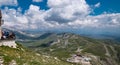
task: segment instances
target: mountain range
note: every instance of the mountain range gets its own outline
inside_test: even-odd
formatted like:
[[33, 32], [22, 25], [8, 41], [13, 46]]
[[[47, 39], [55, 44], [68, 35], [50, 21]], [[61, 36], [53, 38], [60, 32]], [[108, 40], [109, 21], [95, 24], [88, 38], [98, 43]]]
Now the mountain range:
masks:
[[[114, 39], [108, 38], [105, 39], [105, 38], [100, 39], [85, 35], [82, 35], [70, 33], [57, 33], [53, 32], [47, 33], [46, 32], [42, 33], [28, 33], [21, 31], [14, 31], [16, 35], [16, 42], [19, 43], [18, 49], [14, 49], [7, 47], [0, 47], [2, 52], [3, 53], [0, 53], [2, 57], [6, 61], [5, 64], [7, 64], [13, 61], [17, 63], [19, 64], [17, 65], [23, 65], [25, 61], [27, 65], [77, 65], [75, 64], [80, 65], [119, 65], [120, 63], [120, 46], [119, 37], [118, 40], [114, 40], [115, 38]], [[10, 54], [11, 52], [15, 54]], [[20, 57], [20, 58], [17, 57], [21, 56]], [[6, 59], [7, 56], [7, 61]], [[9, 31], [11, 31], [10, 29]], [[24, 53], [23, 51], [24, 49]], [[28, 60], [29, 59], [31, 60]], [[33, 60], [34, 59], [36, 60]]]

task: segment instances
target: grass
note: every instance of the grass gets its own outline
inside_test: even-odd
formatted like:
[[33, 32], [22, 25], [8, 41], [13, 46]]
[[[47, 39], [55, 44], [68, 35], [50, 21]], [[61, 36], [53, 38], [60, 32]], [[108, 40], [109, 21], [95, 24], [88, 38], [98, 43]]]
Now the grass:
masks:
[[90, 44], [86, 46], [82, 52], [92, 53], [94, 55], [98, 56], [105, 57], [106, 50], [105, 49], [103, 45], [101, 44]]
[[108, 44], [107, 46], [108, 50], [111, 56], [114, 56], [115, 55], [114, 52]]
[[0, 49], [0, 56], [3, 56], [4, 60], [4, 64], [6, 65], [10, 65], [8, 64], [13, 60], [15, 60], [16, 61], [18, 65], [25, 65], [23, 64], [30, 65], [71, 65], [71, 63], [68, 63], [64, 61], [58, 60], [57, 61], [54, 57], [50, 56], [47, 57], [46, 55], [36, 54], [38, 53], [29, 50], [25, 48], [20, 45], [19, 44], [17, 49], [16, 49], [5, 46], [1, 46]]
[[115, 50], [117, 51], [117, 57], [118, 57], [117, 61], [120, 65], [120, 46], [115, 46]]
[[[50, 55], [54, 57], [58, 57], [60, 59], [65, 61], [66, 59], [66, 58], [70, 57], [71, 54], [75, 54], [76, 53], [75, 51], [79, 48], [83, 49], [82, 52], [82, 54], [89, 53], [90, 53], [96, 56], [99, 56], [100, 60], [106, 61], [106, 60], [108, 56], [106, 56], [106, 49], [103, 44], [104, 44], [106, 45], [108, 50], [111, 55], [112, 58], [112, 54], [114, 57], [114, 53], [113, 51], [109, 45], [112, 45], [110, 41], [106, 41], [106, 42], [100, 40], [92, 39], [87, 37], [83, 37], [76, 35], [69, 35], [69, 36], [68, 38], [64, 38], [64, 35], [58, 38], [56, 37], [58, 36], [52, 36], [35, 42], [31, 42], [33, 43], [29, 45], [34, 46], [36, 46], [30, 49], [34, 49], [36, 51], [37, 49], [37, 52], [42, 53], [46, 55]], [[46, 46], [46, 42], [47, 43], [54, 40], [54, 39], [58, 39], [62, 40], [58, 43], [54, 45]], [[114, 49], [118, 52], [117, 55], [118, 53], [118, 58], [120, 58], [120, 54], [119, 51], [120, 53], [120, 48], [116, 48]], [[37, 61], [35, 62], [36, 61], [30, 63], [36, 64], [38, 63]], [[66, 45], [65, 42], [67, 39], [68, 41], [68, 42]], [[42, 47], [40, 46], [42, 43], [43, 45]], [[53, 49], [53, 51], [50, 51], [50, 49]], [[119, 62], [120, 60], [120, 59], [118, 60]], [[49, 65], [51, 65], [50, 63]], [[65, 65], [64, 63], [63, 65]]]

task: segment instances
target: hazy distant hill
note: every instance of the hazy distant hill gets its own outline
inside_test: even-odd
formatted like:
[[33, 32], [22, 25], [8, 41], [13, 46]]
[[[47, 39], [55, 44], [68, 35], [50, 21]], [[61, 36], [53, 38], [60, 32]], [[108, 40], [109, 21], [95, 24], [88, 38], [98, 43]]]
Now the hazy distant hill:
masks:
[[[66, 61], [66, 59], [71, 57], [72, 54], [76, 54], [79, 52], [75, 52], [79, 49], [82, 51], [79, 51], [80, 55], [81, 55], [85, 56], [84, 55], [88, 57], [92, 57], [91, 64], [94, 65], [119, 65], [120, 61], [120, 49], [119, 51], [120, 47], [119, 42], [115, 42], [110, 40], [99, 40], [86, 37], [78, 35], [67, 33], [55, 34], [57, 33], [46, 33], [46, 34], [45, 38], [43, 38], [37, 41], [33, 42], [26, 43], [28, 44], [26, 45], [30, 48], [35, 50], [36, 52], [41, 53], [46, 55], [50, 55], [56, 57], [57, 57], [62, 60]], [[93, 58], [94, 55], [97, 59]]]
[[[117, 41], [113, 39], [95, 39], [87, 37], [69, 33], [40, 33], [32, 34], [20, 31], [14, 31], [17, 36], [17, 41], [21, 43], [25, 46], [34, 51], [40, 54], [41, 55], [49, 56], [57, 58], [57, 59], [62, 60], [60, 63], [63, 62], [65, 62], [67, 64], [68, 61], [66, 61], [70, 58], [73, 61], [75, 61], [74, 56], [75, 55], [82, 56], [79, 58], [85, 59], [82, 57], [87, 57], [91, 59], [89, 62], [91, 63], [88, 65], [120, 65], [120, 42]], [[78, 65], [86, 65], [81, 63], [78, 63]], [[71, 63], [70, 61], [70, 64], [67, 65], [73, 64], [77, 62], [73, 62]], [[50, 65], [50, 64], [46, 64], [46, 65]], [[55, 65], [53, 64], [51, 64], [51, 65]], [[50, 60], [52, 61], [51, 58]], [[29, 54], [31, 54], [30, 52]], [[57, 64], [59, 65], [61, 64]]]

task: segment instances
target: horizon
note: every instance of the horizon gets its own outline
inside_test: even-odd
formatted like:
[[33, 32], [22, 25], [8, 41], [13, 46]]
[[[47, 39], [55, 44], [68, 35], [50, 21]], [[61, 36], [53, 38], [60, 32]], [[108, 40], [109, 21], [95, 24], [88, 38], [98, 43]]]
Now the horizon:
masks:
[[34, 31], [38, 32], [42, 31], [42, 32], [46, 31], [61, 32], [67, 32], [79, 34], [99, 35], [100, 34], [110, 35], [119, 36], [120, 38], [120, 7], [118, 6], [120, 1], [118, 0], [109, 0], [109, 4], [108, 1], [100, 0], [102, 1], [96, 0], [72, 0], [74, 1], [66, 0], [60, 0], [62, 1], [54, 0], [16, 0], [3, 0], [5, 1], [0, 1], [0, 8], [2, 11], [3, 18], [1, 19], [4, 19], [4, 25], [1, 27], [5, 28], [24, 31], [29, 31], [34, 32]]

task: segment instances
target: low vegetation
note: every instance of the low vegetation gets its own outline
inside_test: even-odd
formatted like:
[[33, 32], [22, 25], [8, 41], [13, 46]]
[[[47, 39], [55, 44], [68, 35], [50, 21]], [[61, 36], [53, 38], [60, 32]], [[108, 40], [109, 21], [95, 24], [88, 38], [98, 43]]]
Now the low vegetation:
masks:
[[48, 56], [39, 54], [35, 52], [29, 50], [23, 47], [22, 47], [19, 43], [18, 48], [12, 48], [5, 46], [1, 46], [0, 49], [0, 57], [2, 57], [4, 61], [3, 65], [4, 64], [5, 65], [9, 65], [12, 60], [15, 60], [17, 64], [18, 65], [25, 65], [23, 64], [28, 65], [71, 65], [71, 64], [64, 61], [59, 60], [57, 57]]

